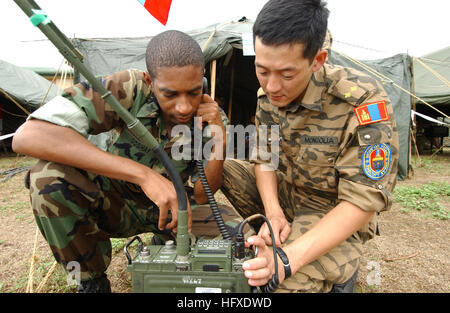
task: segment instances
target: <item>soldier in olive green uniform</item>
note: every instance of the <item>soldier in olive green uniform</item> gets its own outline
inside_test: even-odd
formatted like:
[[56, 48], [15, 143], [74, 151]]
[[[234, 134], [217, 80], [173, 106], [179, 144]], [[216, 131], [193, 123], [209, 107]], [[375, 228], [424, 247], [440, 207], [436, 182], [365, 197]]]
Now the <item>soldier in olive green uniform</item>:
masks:
[[[279, 292], [331, 292], [354, 291], [356, 275], [363, 249], [362, 244], [377, 233], [376, 217], [381, 212], [390, 208], [397, 173], [398, 153], [398, 136], [391, 104], [383, 88], [373, 79], [353, 69], [325, 64], [327, 51], [321, 47], [326, 34], [328, 10], [319, 0], [273, 0], [268, 2], [259, 14], [254, 26], [256, 74], [262, 87], [258, 92], [256, 123], [259, 137], [263, 138], [261, 125], [279, 126], [279, 134], [272, 132], [267, 136], [273, 140], [279, 140], [279, 152], [267, 141], [267, 148], [257, 147], [252, 163], [236, 160], [227, 160], [224, 165], [224, 180], [221, 190], [244, 218], [257, 213], [266, 214], [274, 231], [278, 255]], [[274, 273], [274, 263], [268, 227], [264, 224], [257, 235], [247, 240], [258, 247], [258, 256], [242, 265], [250, 285], [259, 286], [266, 284]]]
[[[165, 169], [154, 155], [135, 139], [124, 123], [95, 90], [88, 83], [81, 83], [65, 90], [63, 96], [57, 97], [33, 113], [29, 119], [16, 133], [13, 143], [14, 150], [40, 159], [29, 174], [30, 196], [36, 221], [43, 235], [48, 242], [57, 261], [65, 266], [75, 260], [80, 266], [81, 282], [79, 291], [90, 292], [110, 292], [109, 283], [104, 274], [111, 260], [111, 237], [125, 238], [144, 232], [151, 232], [171, 239], [177, 226], [177, 198], [173, 184], [169, 180]], [[179, 137], [171, 137], [171, 129], [177, 125], [186, 125], [193, 133], [195, 116], [225, 131], [226, 119], [225, 114], [209, 96], [203, 93], [204, 59], [201, 49], [191, 37], [179, 31], [167, 31], [153, 38], [148, 45], [146, 57], [148, 73], [137, 70], [127, 70], [100, 78], [104, 85], [132, 115], [145, 125], [171, 158], [172, 145]], [[206, 203], [206, 198], [200, 180], [196, 180], [195, 159], [172, 159], [186, 186], [194, 217], [188, 215], [194, 234], [213, 237], [220, 234], [207, 206], [194, 208], [196, 204]], [[213, 134], [213, 138], [203, 138], [214, 141], [214, 150], [204, 169], [213, 193], [221, 186], [223, 157], [220, 151], [225, 151], [225, 139]], [[108, 140], [103, 145], [107, 151], [99, 149], [87, 140], [88, 135], [99, 134], [109, 132]], [[238, 216], [223, 207], [224, 219], [234, 225], [231, 220]], [[211, 225], [212, 232], [204, 227], [208, 221]], [[189, 177], [193, 183], [193, 189], [187, 186]], [[197, 223], [202, 233], [196, 232]]]

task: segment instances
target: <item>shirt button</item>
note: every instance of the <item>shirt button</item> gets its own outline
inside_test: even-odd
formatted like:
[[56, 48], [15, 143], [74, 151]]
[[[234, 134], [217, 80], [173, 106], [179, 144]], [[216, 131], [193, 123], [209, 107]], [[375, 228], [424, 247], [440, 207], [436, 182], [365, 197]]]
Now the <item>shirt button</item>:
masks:
[[383, 185], [379, 184], [375, 187], [377, 187], [377, 189], [382, 190], [383, 189]]
[[328, 163], [331, 163], [335, 160], [333, 158], [329, 158], [328, 161]]

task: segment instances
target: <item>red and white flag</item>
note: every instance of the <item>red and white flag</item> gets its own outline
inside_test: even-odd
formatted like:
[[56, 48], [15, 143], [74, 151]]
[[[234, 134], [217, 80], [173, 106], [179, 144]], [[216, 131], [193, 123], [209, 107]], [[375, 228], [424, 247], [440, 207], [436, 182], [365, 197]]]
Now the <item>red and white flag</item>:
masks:
[[166, 25], [168, 18], [172, 0], [138, 0], [146, 9], [149, 13], [161, 23], [164, 25]]

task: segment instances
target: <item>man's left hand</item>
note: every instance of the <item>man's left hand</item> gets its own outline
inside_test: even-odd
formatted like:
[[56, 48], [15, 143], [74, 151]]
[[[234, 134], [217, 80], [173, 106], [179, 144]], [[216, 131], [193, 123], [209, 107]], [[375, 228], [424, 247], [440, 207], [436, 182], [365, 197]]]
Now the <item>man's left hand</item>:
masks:
[[[201, 102], [196, 113], [196, 117], [201, 118], [201, 122], [220, 127], [222, 134], [217, 134], [217, 127], [212, 128], [212, 136], [217, 143], [222, 138], [221, 142], [225, 142], [225, 128], [223, 124], [218, 104], [207, 94], [203, 94]], [[196, 125], [201, 129], [203, 128], [202, 125]]]
[[[245, 244], [247, 248], [252, 245], [257, 247], [257, 255], [253, 259], [245, 261], [242, 267], [243, 267], [245, 276], [248, 278], [248, 284], [251, 286], [263, 286], [267, 284], [275, 272], [274, 257], [272, 248], [268, 247], [265, 242], [264, 239], [259, 236], [250, 236]], [[278, 272], [279, 284], [284, 280], [284, 269], [282, 263], [280, 259], [277, 254], [278, 266]]]

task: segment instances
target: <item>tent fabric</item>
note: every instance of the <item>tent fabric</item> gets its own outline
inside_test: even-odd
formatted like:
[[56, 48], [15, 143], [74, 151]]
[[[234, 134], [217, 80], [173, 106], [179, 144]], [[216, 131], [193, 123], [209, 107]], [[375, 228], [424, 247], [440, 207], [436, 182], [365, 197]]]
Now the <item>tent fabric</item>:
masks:
[[[450, 87], [445, 82], [445, 80], [450, 82], [450, 46], [445, 48], [423, 56], [417, 59], [415, 57], [413, 64], [414, 86], [414, 94], [431, 105], [450, 105]], [[444, 81], [440, 79], [433, 73], [433, 71], [443, 77]]]
[[411, 96], [393, 85], [393, 82], [410, 92], [411, 80], [411, 63], [410, 56], [403, 54], [398, 54], [388, 58], [373, 60], [357, 60], [374, 70], [390, 79], [381, 79], [369, 72], [365, 69], [342, 55], [332, 50], [329, 57], [328, 62], [348, 67], [354, 68], [371, 76], [379, 81], [386, 92], [391, 101], [399, 135], [399, 151], [398, 178], [404, 180], [408, 174], [409, 154], [410, 121], [411, 107]]
[[[145, 61], [145, 53], [146, 47], [151, 37], [134, 38], [84, 39], [79, 38], [73, 39], [73, 44], [84, 56], [84, 62], [95, 75], [106, 75], [114, 72], [131, 68], [146, 70]], [[187, 31], [204, 49], [206, 62], [226, 56], [233, 48], [242, 49], [242, 34], [247, 33], [252, 33], [252, 22], [243, 18], [241, 22], [231, 22], [213, 25], [192, 31]], [[383, 85], [392, 103], [399, 133], [400, 144], [399, 179], [405, 179], [408, 171], [409, 157], [409, 134], [411, 101], [410, 96], [388, 83]], [[390, 58], [362, 62], [387, 76], [404, 88], [409, 91], [411, 82], [410, 63], [408, 55], [397, 55]], [[355, 64], [332, 52], [329, 58], [329, 62], [362, 70]], [[239, 84], [250, 84], [254, 79], [254, 65], [247, 75], [246, 78], [236, 81], [234, 88], [242, 90], [242, 86], [236, 86]], [[258, 86], [254, 86], [254, 93], [255, 98]], [[256, 101], [252, 103], [256, 108]], [[251, 106], [246, 104], [247, 109]], [[244, 58], [253, 58], [249, 56]]]
[[0, 60], [0, 88], [17, 101], [22, 104], [27, 105], [34, 109], [38, 108], [42, 103], [42, 101], [49, 90], [45, 103], [57, 95], [57, 87], [53, 85], [47, 80], [34, 72], [14, 65], [10, 63]]
[[[115, 72], [131, 68], [146, 70], [145, 59], [146, 46], [152, 37], [127, 38], [111, 38], [89, 39], [76, 38], [72, 40], [74, 45], [84, 56], [84, 64], [91, 70], [94, 75], [106, 75]], [[232, 22], [220, 24], [215, 24], [201, 29], [185, 32], [195, 39], [204, 50], [205, 59], [206, 63], [219, 58], [225, 55], [231, 51], [233, 47], [242, 48], [242, 33], [251, 33], [253, 24], [246, 20], [242, 22]]]

